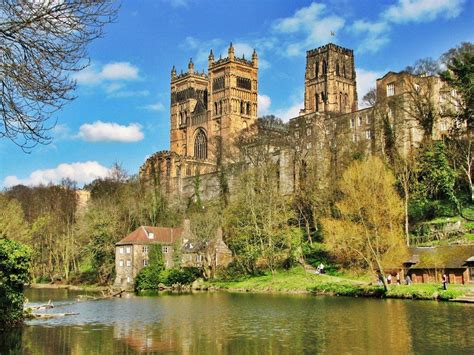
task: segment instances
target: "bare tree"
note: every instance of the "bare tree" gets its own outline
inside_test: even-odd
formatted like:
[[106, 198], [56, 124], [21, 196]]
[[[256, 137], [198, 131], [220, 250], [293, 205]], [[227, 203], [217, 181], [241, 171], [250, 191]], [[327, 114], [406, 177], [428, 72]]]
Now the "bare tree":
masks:
[[68, 1], [52, 0], [31, 1], [27, 0], [1, 0], [0, 5], [0, 109], [1, 116], [0, 127], [0, 137], [8, 138], [27, 151], [39, 143], [44, 144], [49, 142], [48, 132], [55, 124], [47, 124], [53, 113], [60, 109], [69, 101], [75, 99], [71, 92], [75, 89], [76, 83], [69, 75], [84, 68], [88, 65], [86, 48], [89, 43], [103, 34], [104, 25], [115, 20], [118, 8], [112, 0], [72, 0]]

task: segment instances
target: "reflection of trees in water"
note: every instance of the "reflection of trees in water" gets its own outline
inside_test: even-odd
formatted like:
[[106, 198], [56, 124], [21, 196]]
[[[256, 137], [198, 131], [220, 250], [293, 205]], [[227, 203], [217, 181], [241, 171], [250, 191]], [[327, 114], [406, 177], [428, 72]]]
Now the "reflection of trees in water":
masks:
[[3, 330], [1, 331], [0, 340], [0, 354], [17, 354], [21, 353], [22, 347], [22, 328], [13, 328], [15, 329]]

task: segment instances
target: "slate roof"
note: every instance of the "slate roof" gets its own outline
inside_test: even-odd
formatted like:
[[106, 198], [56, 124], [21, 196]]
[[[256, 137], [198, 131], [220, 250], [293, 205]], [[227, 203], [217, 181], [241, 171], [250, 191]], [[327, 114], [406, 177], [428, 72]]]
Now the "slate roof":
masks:
[[455, 246], [423, 247], [419, 247], [409, 248], [411, 256], [405, 263], [414, 263], [409, 269], [414, 269], [445, 268], [449, 269], [466, 268], [468, 260], [474, 260], [474, 245], [457, 245]]
[[141, 226], [134, 231], [118, 242], [116, 245], [145, 244], [162, 244], [171, 245], [175, 243], [181, 236], [183, 228], [156, 227], [146, 226]]

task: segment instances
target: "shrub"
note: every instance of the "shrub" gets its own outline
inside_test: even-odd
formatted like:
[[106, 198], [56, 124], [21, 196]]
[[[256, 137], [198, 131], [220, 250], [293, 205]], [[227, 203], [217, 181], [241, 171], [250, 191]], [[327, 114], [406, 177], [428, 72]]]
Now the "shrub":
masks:
[[23, 322], [23, 312], [24, 296], [23, 292], [24, 284], [28, 283], [30, 279], [30, 268], [31, 252], [26, 246], [11, 240], [0, 237], [0, 327], [9, 327], [18, 325]]

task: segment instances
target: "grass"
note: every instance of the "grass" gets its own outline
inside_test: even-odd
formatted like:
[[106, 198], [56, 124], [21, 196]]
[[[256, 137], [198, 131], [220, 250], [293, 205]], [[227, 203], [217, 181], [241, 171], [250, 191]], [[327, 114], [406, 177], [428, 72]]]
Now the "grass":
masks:
[[465, 294], [469, 291], [469, 287], [462, 285], [449, 285], [446, 291], [442, 290], [441, 285], [435, 284], [391, 285], [387, 292], [384, 291], [383, 287], [345, 277], [339, 277], [327, 275], [318, 275], [307, 272], [301, 267], [297, 267], [287, 271], [278, 271], [274, 274], [268, 274], [259, 276], [244, 278], [234, 281], [217, 281], [207, 282], [208, 286], [233, 291], [261, 293], [311, 293], [317, 295], [331, 295], [361, 297], [379, 297], [409, 299], [442, 300], [447, 300], [461, 296]]

